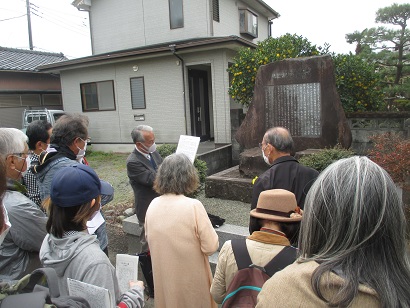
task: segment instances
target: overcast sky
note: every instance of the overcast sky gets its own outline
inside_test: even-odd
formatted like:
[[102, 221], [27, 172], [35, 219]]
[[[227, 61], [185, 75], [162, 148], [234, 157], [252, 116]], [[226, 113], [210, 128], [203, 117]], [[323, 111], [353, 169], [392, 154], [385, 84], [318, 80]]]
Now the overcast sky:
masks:
[[[410, 2], [399, 0], [395, 1], [387, 0], [346, 0], [342, 1], [322, 0], [305, 1], [299, 0], [290, 1], [266, 0], [264, 1], [282, 16], [274, 20], [272, 28], [273, 36], [277, 37], [286, 33], [302, 35], [314, 44], [323, 46], [326, 41], [331, 45], [330, 50], [339, 53], [354, 52], [355, 46], [346, 43], [345, 34], [371, 27], [378, 26], [374, 22], [377, 9], [397, 3], [401, 4]], [[32, 37], [35, 50], [64, 53], [69, 59], [91, 55], [91, 48], [88, 25], [88, 13], [79, 11], [71, 5], [72, 0], [31, 0], [32, 16]], [[26, 0], [0, 0], [0, 46], [7, 47], [29, 49], [29, 44], [26, 11]]]

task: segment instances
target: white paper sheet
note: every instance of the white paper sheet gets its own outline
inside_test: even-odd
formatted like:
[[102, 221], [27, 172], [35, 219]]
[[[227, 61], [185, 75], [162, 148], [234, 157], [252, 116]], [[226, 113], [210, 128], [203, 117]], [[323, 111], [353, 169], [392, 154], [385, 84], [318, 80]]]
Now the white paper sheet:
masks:
[[103, 215], [102, 217], [101, 211], [98, 211], [98, 212], [95, 216], [91, 221], [87, 221], [87, 225], [88, 233], [90, 234], [94, 234], [97, 228], [105, 222]]
[[92, 308], [115, 308], [115, 300], [107, 289], [86, 283], [73, 279], [67, 278], [68, 287], [68, 291], [70, 296], [77, 296], [85, 298], [88, 302]]
[[135, 281], [139, 280], [138, 279], [138, 265], [139, 257], [135, 255], [121, 254], [116, 254], [116, 274], [121, 294], [122, 294], [129, 290], [129, 280]]
[[189, 136], [185, 135], [180, 135], [180, 136], [177, 148], [176, 153], [182, 153], [184, 154], [190, 159], [193, 164], [194, 162], [200, 141], [200, 137]]

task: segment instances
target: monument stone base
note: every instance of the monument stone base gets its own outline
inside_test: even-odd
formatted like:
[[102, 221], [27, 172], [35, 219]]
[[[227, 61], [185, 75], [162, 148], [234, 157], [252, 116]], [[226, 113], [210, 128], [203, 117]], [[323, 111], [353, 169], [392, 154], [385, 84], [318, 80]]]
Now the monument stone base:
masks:
[[205, 196], [208, 198], [218, 198], [228, 200], [234, 200], [249, 203], [251, 202], [252, 194], [252, 178], [245, 178], [240, 175], [239, 169], [238, 165], [233, 167], [225, 170], [215, 174], [207, 177], [205, 183]]
[[[205, 181], [205, 196], [208, 198], [218, 198], [228, 200], [241, 201], [247, 203], [251, 203], [252, 197], [252, 190], [253, 186], [252, 181], [255, 176], [259, 176], [270, 168], [264, 161], [259, 148], [252, 148], [241, 153], [241, 164], [207, 177]], [[317, 153], [321, 149], [308, 149], [294, 153], [294, 157], [298, 159], [303, 156]]]

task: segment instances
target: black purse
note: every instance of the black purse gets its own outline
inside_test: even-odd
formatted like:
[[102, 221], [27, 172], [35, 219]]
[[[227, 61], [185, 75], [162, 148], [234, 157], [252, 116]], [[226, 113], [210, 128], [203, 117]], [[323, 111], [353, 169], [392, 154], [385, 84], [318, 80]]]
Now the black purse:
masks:
[[225, 221], [226, 220], [218, 216], [211, 214], [208, 213], [208, 216], [210, 220], [213, 227], [216, 228], [217, 228], [223, 225]]

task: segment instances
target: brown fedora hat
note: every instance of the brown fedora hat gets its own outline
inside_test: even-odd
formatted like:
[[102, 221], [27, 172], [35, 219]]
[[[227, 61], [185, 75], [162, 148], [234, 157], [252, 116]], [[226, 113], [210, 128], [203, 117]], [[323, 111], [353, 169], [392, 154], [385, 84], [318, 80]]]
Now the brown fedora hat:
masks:
[[295, 196], [292, 192], [286, 190], [280, 189], [274, 189], [261, 192], [258, 199], [257, 207], [250, 211], [250, 216], [257, 218], [262, 219], [281, 222], [297, 222], [302, 220], [302, 212], [298, 206]]

